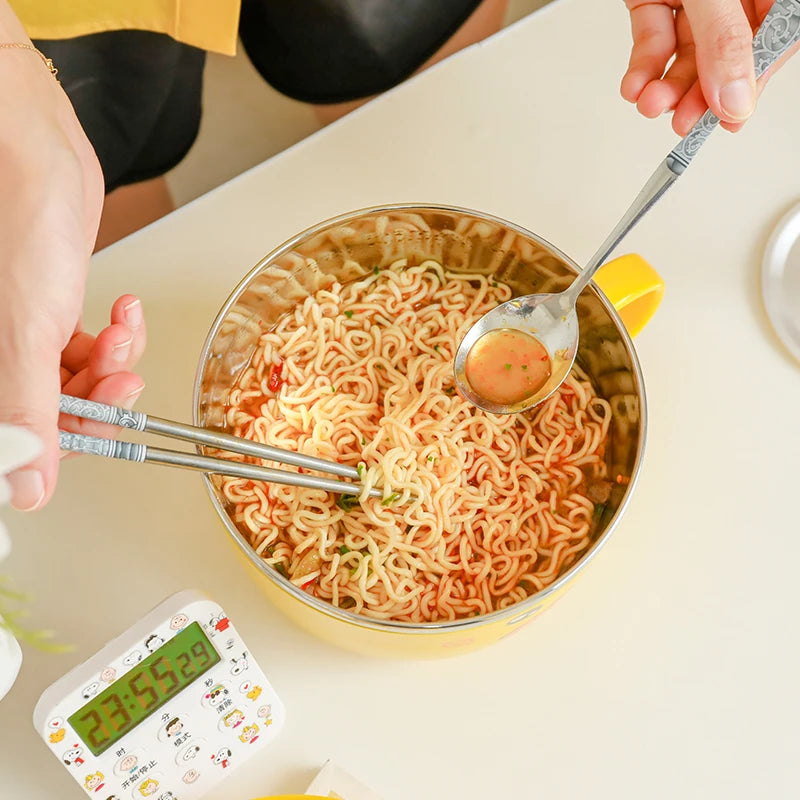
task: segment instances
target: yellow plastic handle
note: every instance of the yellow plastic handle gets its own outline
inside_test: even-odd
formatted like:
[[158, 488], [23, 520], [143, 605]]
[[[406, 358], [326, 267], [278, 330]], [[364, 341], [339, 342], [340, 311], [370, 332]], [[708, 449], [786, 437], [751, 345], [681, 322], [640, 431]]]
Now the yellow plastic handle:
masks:
[[652, 266], [640, 256], [635, 254], [628, 254], [619, 257], [602, 266], [594, 276], [594, 280], [618, 312], [622, 321], [630, 335], [635, 336], [641, 331], [656, 311], [663, 297], [664, 291], [664, 281]]

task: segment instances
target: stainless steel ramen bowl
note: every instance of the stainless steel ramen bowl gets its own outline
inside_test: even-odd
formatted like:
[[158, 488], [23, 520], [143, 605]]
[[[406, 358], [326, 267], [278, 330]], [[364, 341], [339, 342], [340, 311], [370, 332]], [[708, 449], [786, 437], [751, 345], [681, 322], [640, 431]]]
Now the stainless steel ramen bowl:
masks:
[[[501, 219], [467, 209], [430, 205], [397, 205], [356, 211], [327, 221], [302, 232], [267, 255], [244, 277], [220, 310], [204, 344], [195, 381], [194, 424], [221, 429], [228, 395], [240, 371], [248, 364], [264, 326], [269, 327], [306, 296], [334, 280], [347, 281], [404, 257], [414, 264], [431, 257], [445, 264], [448, 269], [493, 275], [519, 294], [558, 292], [570, 283], [578, 268], [573, 261], [543, 238]], [[596, 555], [620, 520], [636, 484], [645, 445], [646, 409], [643, 379], [631, 338], [611, 301], [593, 284], [578, 299], [580, 345], [577, 360], [589, 374], [599, 395], [606, 398], [612, 407], [611, 439], [606, 454], [610, 476], [622, 476], [596, 525], [593, 543], [581, 558], [544, 590], [507, 609], [472, 618], [421, 624], [375, 620], [335, 607], [298, 589], [260, 560], [230, 518], [217, 479], [203, 476], [211, 501], [237, 550], [245, 559], [270, 599], [301, 626], [335, 644], [370, 655], [443, 656], [478, 648], [508, 635], [546, 608]]]

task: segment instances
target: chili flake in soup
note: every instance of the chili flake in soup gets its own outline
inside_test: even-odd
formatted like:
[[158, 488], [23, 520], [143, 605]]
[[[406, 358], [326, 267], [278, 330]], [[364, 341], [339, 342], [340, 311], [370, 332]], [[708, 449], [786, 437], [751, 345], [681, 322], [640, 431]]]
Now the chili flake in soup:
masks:
[[465, 364], [466, 379], [475, 393], [490, 402], [502, 405], [514, 405], [523, 401], [539, 390], [551, 376], [551, 360], [546, 348], [536, 337], [516, 329], [498, 329], [486, 333], [477, 340], [468, 353]]

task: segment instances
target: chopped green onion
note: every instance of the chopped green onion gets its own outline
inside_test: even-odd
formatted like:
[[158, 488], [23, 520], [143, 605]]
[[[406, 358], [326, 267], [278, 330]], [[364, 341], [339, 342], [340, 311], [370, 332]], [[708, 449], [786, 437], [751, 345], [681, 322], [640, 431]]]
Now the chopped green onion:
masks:
[[592, 524], [599, 524], [607, 508], [607, 504], [596, 504], [593, 513]]
[[289, 577], [287, 571], [285, 567], [281, 562], [275, 565], [276, 572], [277, 570], [284, 578], [288, 579]]
[[528, 366], [526, 365], [522, 365], [521, 369], [524, 371], [526, 371], [528, 368]]
[[344, 544], [340, 546], [339, 551], [341, 555], [344, 555], [352, 551]]
[[365, 437], [362, 437], [361, 442], [361, 444], [362, 446], [366, 445], [366, 441]]
[[440, 347], [439, 345], [435, 345], [434, 348], [435, 351], [439, 353]]
[[449, 395], [453, 395], [455, 390], [454, 387], [446, 387], [444, 390], [445, 394]]
[[352, 310], [348, 310], [344, 312], [344, 313], [347, 318], [352, 319], [354, 313]]
[[373, 268], [373, 272], [376, 276], [378, 275], [380, 271], [378, 266], [376, 266]]
[[508, 363], [507, 363], [505, 364], [504, 365], [505, 369], [509, 371], [511, 370], [512, 365]]
[[335, 386], [331, 386], [331, 392], [334, 393], [336, 392], [336, 388]]
[[337, 506], [346, 512], [350, 511], [358, 505], [359, 501], [357, 496], [353, 495], [340, 495], [335, 502]]
[[381, 506], [388, 506], [392, 504], [400, 497], [400, 493], [395, 492], [390, 495], [382, 501]]
[[498, 282], [495, 280], [493, 280], [492, 283], [492, 285], [494, 288], [498, 287]]
[[365, 470], [365, 465], [363, 462], [359, 462], [356, 469], [358, 474], [360, 478], [363, 478], [364, 468]]

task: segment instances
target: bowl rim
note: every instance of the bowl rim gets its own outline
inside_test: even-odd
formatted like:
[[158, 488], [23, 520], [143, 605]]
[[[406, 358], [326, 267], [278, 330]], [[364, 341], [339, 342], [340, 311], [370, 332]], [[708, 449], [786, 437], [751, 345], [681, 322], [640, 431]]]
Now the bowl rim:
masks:
[[[616, 511], [592, 545], [570, 568], [544, 589], [506, 608], [475, 617], [417, 623], [373, 618], [336, 607], [326, 601], [308, 594], [266, 565], [236, 527], [218, 499], [212, 482], [206, 472], [202, 477], [206, 490], [218, 516], [240, 550], [251, 564], [280, 590], [307, 606], [343, 623], [384, 633], [415, 635], [431, 635], [470, 629], [479, 626], [504, 621], [509, 625], [521, 622], [552, 601], [564, 586], [586, 567], [607, 541], [627, 508], [638, 481], [645, 450], [647, 434], [647, 406], [644, 379], [633, 341], [617, 311], [593, 280], [587, 288], [593, 291], [615, 323], [630, 359], [638, 393], [640, 421], [636, 455], [626, 491]], [[202, 378], [211, 344], [229, 310], [263, 267], [288, 252], [299, 243], [331, 227], [353, 221], [364, 216], [393, 212], [414, 212], [427, 211], [463, 214], [479, 220], [496, 223], [535, 241], [562, 260], [567, 267], [577, 273], [581, 271], [575, 261], [543, 237], [521, 226], [497, 216], [463, 207], [436, 203], [397, 203], [370, 206], [343, 213], [312, 225], [275, 247], [257, 262], [235, 286], [215, 317], [202, 347], [195, 376], [192, 403], [193, 424], [198, 426]]]

